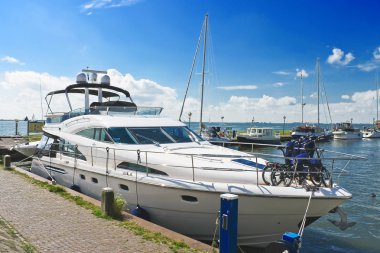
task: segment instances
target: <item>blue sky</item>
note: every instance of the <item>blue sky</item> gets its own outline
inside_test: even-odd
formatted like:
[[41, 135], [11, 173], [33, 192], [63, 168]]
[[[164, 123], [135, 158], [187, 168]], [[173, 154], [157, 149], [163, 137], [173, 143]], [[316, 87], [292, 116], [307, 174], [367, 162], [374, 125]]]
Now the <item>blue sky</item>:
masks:
[[[209, 14], [210, 35], [209, 40], [205, 98], [205, 120], [218, 121], [222, 115], [225, 121], [249, 121], [253, 116], [258, 121], [282, 122], [282, 116], [286, 114], [289, 121], [300, 121], [300, 80], [296, 72], [304, 71], [305, 121], [316, 122], [316, 85], [315, 70], [316, 58], [320, 58], [322, 77], [327, 93], [334, 122], [352, 119], [357, 122], [369, 123], [376, 116], [375, 95], [375, 74], [380, 64], [380, 22], [377, 15], [380, 5], [377, 1], [221, 1], [181, 0], [84, 0], [27, 1], [15, 0], [2, 3], [0, 10], [2, 36], [0, 42], [0, 71], [1, 101], [15, 110], [0, 109], [0, 118], [20, 118], [40, 113], [40, 82], [44, 94], [52, 89], [62, 88], [69, 83], [82, 68], [113, 69], [115, 78], [121, 78], [120, 86], [127, 88], [140, 104], [165, 106], [165, 116], [177, 118], [205, 13]], [[202, 65], [199, 60], [196, 69], [196, 77], [191, 85], [190, 98], [185, 111], [192, 111], [196, 119], [199, 102], [199, 74]]]

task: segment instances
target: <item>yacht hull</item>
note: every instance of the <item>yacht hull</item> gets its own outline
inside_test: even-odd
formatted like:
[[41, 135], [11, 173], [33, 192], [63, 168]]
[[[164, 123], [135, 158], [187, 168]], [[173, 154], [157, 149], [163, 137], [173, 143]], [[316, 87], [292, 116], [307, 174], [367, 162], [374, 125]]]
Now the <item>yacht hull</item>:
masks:
[[[83, 193], [97, 199], [101, 199], [101, 192], [103, 187], [111, 187], [127, 201], [128, 209], [132, 210], [138, 204], [148, 212], [152, 222], [199, 240], [210, 241], [214, 239], [216, 227], [215, 223], [220, 205], [220, 194], [228, 192], [239, 195], [238, 238], [238, 244], [243, 245], [263, 247], [270, 242], [280, 239], [282, 234], [287, 231], [298, 232], [302, 220], [309, 200], [310, 192], [306, 192], [303, 188], [266, 186], [253, 184], [249, 185], [190, 181], [186, 180], [177, 180], [166, 177], [160, 177], [143, 173], [128, 173], [124, 171], [111, 169], [108, 173], [103, 169], [89, 166], [73, 160], [47, 159], [42, 158], [33, 160], [31, 171], [43, 177], [53, 177], [57, 183], [70, 187], [74, 186]], [[307, 216], [309, 220], [315, 220], [349, 199], [351, 195], [342, 188], [336, 189], [325, 188], [312, 194], [316, 196], [312, 198]]]
[[335, 139], [346, 140], [361, 139], [362, 137], [362, 133], [358, 132], [333, 132], [334, 138]]
[[281, 138], [262, 138], [247, 136], [242, 135], [238, 135], [237, 137], [237, 141], [240, 142], [251, 143], [266, 144], [279, 145], [281, 144], [280, 139]]

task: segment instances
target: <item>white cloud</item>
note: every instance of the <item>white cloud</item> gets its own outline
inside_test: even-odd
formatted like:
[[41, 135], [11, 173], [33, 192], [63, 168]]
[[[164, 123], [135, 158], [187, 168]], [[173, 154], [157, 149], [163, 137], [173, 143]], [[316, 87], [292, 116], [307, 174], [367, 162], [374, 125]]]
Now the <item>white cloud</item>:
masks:
[[257, 89], [257, 86], [255, 85], [238, 85], [236, 86], [221, 86], [217, 87], [218, 89], [227, 90], [252, 90]]
[[141, 1], [139, 0], [93, 0], [83, 5], [83, 9], [88, 10], [94, 9], [111, 8], [115, 8], [129, 6], [133, 5]]
[[277, 82], [272, 85], [275, 87], [281, 87], [285, 85], [285, 83], [281, 82]]
[[310, 75], [305, 71], [307, 70], [301, 69], [301, 70], [297, 68], [296, 71], [296, 76], [299, 77], [306, 78]]
[[281, 71], [276, 71], [272, 72], [273, 74], [280, 75], [290, 75], [291, 73], [292, 72], [283, 71], [279, 70]]
[[330, 64], [338, 64], [343, 66], [346, 65], [356, 58], [352, 55], [352, 53], [343, 54], [345, 52], [338, 48], [334, 48], [332, 51], [332, 55], [329, 55], [327, 61]]
[[[74, 78], [62, 76], [54, 76], [48, 73], [40, 73], [32, 71], [11, 71], [0, 74], [0, 89], [1, 87], [0, 99], [4, 108], [11, 108], [6, 110], [0, 110], [0, 118], [23, 118], [27, 115], [30, 119], [33, 114], [40, 118], [41, 113], [40, 102], [40, 83], [42, 90], [43, 97], [52, 90], [64, 89], [68, 85], [74, 83]], [[224, 122], [250, 122], [253, 116], [257, 121], [274, 122], [282, 122], [284, 114], [288, 122], [301, 121], [301, 110], [300, 102], [294, 97], [289, 96], [279, 97], [273, 97], [265, 94], [259, 97], [239, 96], [233, 96], [208, 105], [204, 107], [204, 121], [213, 120], [220, 121], [220, 117], [224, 115]], [[182, 96], [178, 97], [177, 90], [148, 79], [137, 79], [131, 74], [123, 74], [113, 68], [107, 71], [111, 78], [111, 84], [128, 90], [136, 104], [140, 106], [159, 106], [164, 108], [162, 115], [172, 118], [177, 119], [182, 105]], [[361, 92], [355, 92], [352, 96], [342, 95], [343, 102], [329, 104], [334, 122], [345, 121], [353, 116], [355, 122], [371, 122], [376, 113], [375, 99], [376, 93], [375, 89]], [[186, 101], [182, 120], [188, 122], [188, 113], [192, 112], [191, 121], [199, 121], [199, 113], [200, 103], [198, 98], [189, 97]], [[315, 101], [309, 101], [304, 109], [304, 122], [317, 122], [317, 106]], [[59, 98], [57, 102], [67, 109], [64, 94], [60, 99], [58, 95], [54, 98]], [[78, 99], [72, 99], [73, 104], [79, 104], [73, 108], [83, 107], [83, 101]], [[44, 112], [46, 112], [45, 100], [43, 102]], [[321, 105], [321, 117], [323, 110]]]
[[1, 62], [5, 62], [15, 64], [24, 65], [24, 63], [13, 57], [9, 56], [6, 56], [0, 59]]
[[377, 64], [376, 64], [373, 62], [369, 62], [365, 63], [356, 65], [360, 70], [367, 72], [371, 72], [373, 70], [378, 68]]
[[373, 56], [376, 61], [379, 61], [380, 59], [380, 46], [376, 48], [373, 53]]

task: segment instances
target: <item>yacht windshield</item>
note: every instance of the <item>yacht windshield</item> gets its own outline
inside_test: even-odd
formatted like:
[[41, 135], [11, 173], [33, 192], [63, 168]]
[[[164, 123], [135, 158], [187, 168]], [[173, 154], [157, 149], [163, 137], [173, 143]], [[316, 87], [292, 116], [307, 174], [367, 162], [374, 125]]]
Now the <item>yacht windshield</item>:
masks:
[[204, 140], [186, 127], [136, 127], [130, 128], [118, 127], [108, 128], [108, 132], [112, 138], [116, 143], [133, 144], [159, 144], [178, 143], [195, 142], [202, 141]]

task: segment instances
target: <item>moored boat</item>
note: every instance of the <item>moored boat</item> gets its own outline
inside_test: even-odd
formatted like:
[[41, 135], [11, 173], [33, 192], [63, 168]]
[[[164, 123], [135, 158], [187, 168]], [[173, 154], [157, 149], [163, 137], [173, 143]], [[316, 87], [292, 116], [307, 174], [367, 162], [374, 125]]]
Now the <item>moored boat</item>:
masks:
[[347, 122], [340, 123], [336, 124], [336, 125], [333, 131], [334, 139], [347, 140], [357, 139], [361, 139], [363, 136], [362, 131], [361, 133], [359, 129], [354, 128], [352, 122], [347, 121]]
[[238, 142], [251, 143], [266, 144], [279, 145], [280, 143], [280, 136], [273, 128], [259, 127], [249, 127], [251, 128], [247, 128], [247, 132], [242, 134], [238, 134], [237, 137]]
[[[263, 246], [280, 238], [285, 231], [296, 231], [304, 216], [306, 207], [310, 200], [310, 204], [306, 217], [306, 225], [310, 224], [317, 219], [351, 198], [351, 194], [337, 184], [319, 188], [311, 193], [304, 185], [294, 184], [288, 187], [266, 185], [262, 179], [262, 172], [268, 161], [254, 155], [210, 144], [192, 131], [182, 122], [161, 117], [162, 107], [140, 107], [135, 104], [128, 91], [110, 84], [108, 75], [104, 75], [99, 84], [94, 76], [89, 83], [85, 74], [81, 73], [77, 78], [77, 83], [68, 86], [64, 89], [51, 92], [46, 97], [49, 109], [43, 135], [36, 158], [32, 162], [31, 171], [44, 177], [53, 179], [58, 183], [78, 190], [100, 200], [102, 188], [111, 187], [126, 200], [130, 211], [138, 205], [148, 212], [153, 222], [199, 240], [213, 240], [216, 216], [219, 208], [219, 196], [223, 193], [231, 193], [239, 196], [239, 222], [238, 241], [239, 245]], [[63, 113], [52, 112], [51, 104], [56, 96], [62, 96], [67, 99], [69, 110]], [[71, 95], [84, 94], [84, 108], [73, 109]]]

